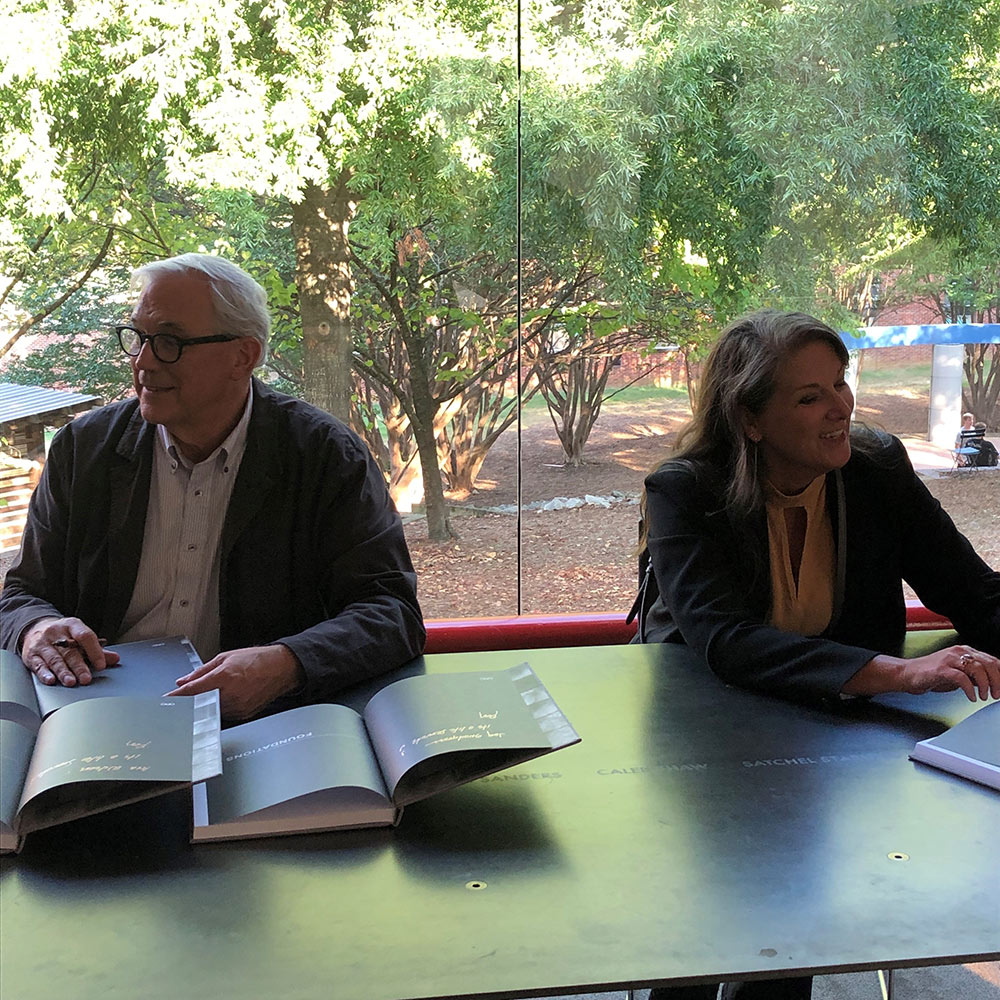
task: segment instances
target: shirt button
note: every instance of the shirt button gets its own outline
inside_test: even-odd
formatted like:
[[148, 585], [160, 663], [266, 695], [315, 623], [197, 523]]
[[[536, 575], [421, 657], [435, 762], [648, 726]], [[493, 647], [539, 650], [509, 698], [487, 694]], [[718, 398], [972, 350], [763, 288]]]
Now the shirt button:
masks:
[[190, 544], [186, 547], [188, 551], [193, 551], [197, 549], [197, 545], [195, 544]]
[[197, 498], [198, 497], [202, 496], [202, 492], [204, 492], [200, 489], [194, 490], [194, 494]]
[[179, 605], [184, 608], [188, 607], [189, 601], [185, 599], [183, 599], [179, 601]]

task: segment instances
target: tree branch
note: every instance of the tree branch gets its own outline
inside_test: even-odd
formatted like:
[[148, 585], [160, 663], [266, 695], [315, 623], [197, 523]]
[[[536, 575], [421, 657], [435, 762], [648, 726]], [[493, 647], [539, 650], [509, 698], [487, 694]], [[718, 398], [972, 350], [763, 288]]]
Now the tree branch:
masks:
[[32, 316], [22, 324], [8, 342], [0, 350], [0, 358], [4, 357], [15, 343], [39, 322], [54, 312], [82, 287], [106, 257], [112, 244], [115, 232], [115, 227], [109, 227], [103, 245], [85, 270], [77, 280], [73, 282], [65, 292]]

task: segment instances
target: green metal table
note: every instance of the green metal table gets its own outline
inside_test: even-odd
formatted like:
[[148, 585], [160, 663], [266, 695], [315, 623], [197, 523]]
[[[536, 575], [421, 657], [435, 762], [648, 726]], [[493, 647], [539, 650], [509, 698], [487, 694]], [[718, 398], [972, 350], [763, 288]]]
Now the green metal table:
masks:
[[210, 997], [216, 1000], [367, 1000], [579, 993], [645, 985], [977, 961], [1000, 957], [1000, 794], [907, 760], [914, 741], [936, 734], [974, 709], [962, 695], [895, 696], [812, 709], [726, 687], [679, 646], [618, 646], [429, 656], [410, 670], [489, 669], [529, 661], [583, 738], [583, 743], [407, 807], [398, 828], [190, 846], [186, 796], [157, 800], [33, 835], [20, 856], [3, 858], [0, 886], [0, 992], [5, 1000]]

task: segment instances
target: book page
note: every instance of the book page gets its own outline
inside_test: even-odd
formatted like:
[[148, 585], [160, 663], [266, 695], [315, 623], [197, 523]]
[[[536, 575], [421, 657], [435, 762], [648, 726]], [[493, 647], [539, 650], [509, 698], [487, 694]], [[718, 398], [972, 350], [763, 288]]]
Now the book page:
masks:
[[[222, 774], [206, 782], [207, 825], [230, 823], [272, 807], [327, 789], [339, 787], [359, 788], [388, 801], [387, 791], [374, 758], [361, 716], [344, 705], [318, 704], [304, 706], [237, 726], [223, 732]], [[289, 816], [297, 807], [289, 806]]]
[[0, 649], [0, 719], [10, 720], [35, 732], [40, 724], [41, 718], [34, 690], [33, 674], [25, 667], [19, 657], [9, 650]]
[[221, 773], [222, 769], [221, 748], [221, 715], [220, 698], [218, 690], [206, 692], [190, 696], [193, 706], [191, 760], [191, 770], [190, 779], [192, 783], [202, 782]]
[[8, 719], [0, 719], [0, 851], [15, 850], [18, 839], [14, 831], [18, 805], [31, 758], [35, 737], [32, 731]]
[[174, 690], [176, 679], [188, 673], [202, 663], [189, 639], [181, 636], [147, 640], [110, 646], [108, 650], [118, 652], [121, 658], [119, 665], [94, 673], [91, 684], [66, 687], [59, 685], [44, 685], [33, 678], [37, 701], [43, 717], [64, 706], [95, 698], [140, 696], [155, 698]]
[[979, 709], [962, 721], [938, 736], [918, 742], [910, 754], [910, 758], [1000, 790], [1000, 701], [996, 701]]
[[39, 730], [31, 763], [18, 808], [18, 829], [23, 833], [158, 793], [164, 787], [191, 784], [192, 776], [196, 721], [211, 726], [211, 717], [206, 717], [204, 698], [218, 700], [217, 690], [201, 696], [169, 699], [133, 698], [100, 698], [68, 705], [44, 720]]
[[1000, 767], [1000, 700], [981, 708], [956, 725], [938, 736], [922, 742], [926, 746], [943, 750], [982, 762], [995, 768]]
[[400, 806], [452, 786], [532, 758], [578, 741], [578, 736], [527, 663], [501, 671], [434, 674], [402, 679], [383, 688], [369, 702], [363, 715], [394, 802]]

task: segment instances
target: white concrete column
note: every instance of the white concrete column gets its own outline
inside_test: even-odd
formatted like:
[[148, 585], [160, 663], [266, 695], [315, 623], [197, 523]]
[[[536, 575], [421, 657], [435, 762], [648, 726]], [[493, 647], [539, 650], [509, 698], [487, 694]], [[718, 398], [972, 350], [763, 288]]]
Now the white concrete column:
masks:
[[930, 389], [929, 442], [942, 447], [952, 448], [961, 423], [964, 345], [960, 344], [934, 345]]
[[862, 360], [862, 353], [860, 349], [849, 350], [849, 359], [846, 380], [857, 402], [860, 371]]

